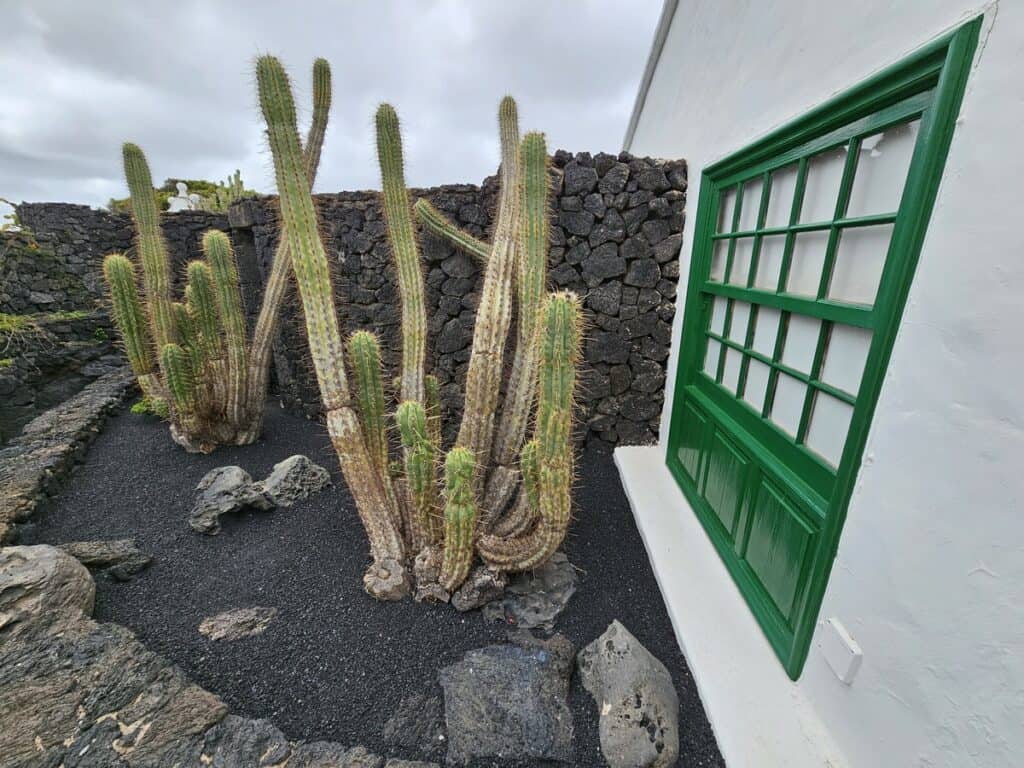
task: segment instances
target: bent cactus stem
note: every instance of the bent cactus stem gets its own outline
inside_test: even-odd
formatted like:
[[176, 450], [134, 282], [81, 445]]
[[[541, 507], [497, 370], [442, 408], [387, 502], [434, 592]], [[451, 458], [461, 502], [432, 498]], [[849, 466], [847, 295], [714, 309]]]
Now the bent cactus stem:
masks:
[[473, 541], [476, 518], [476, 507], [474, 490], [475, 458], [468, 449], [457, 447], [448, 452], [445, 463], [445, 530], [443, 560], [440, 575], [440, 585], [449, 592], [455, 591], [468, 576], [473, 557]]
[[377, 598], [394, 599], [408, 593], [408, 582], [404, 568], [404, 546], [383, 486], [376, 472], [351, 403], [344, 367], [344, 356], [326, 253], [319, 235], [317, 216], [310, 193], [297, 130], [295, 108], [287, 76], [280, 62], [271, 55], [258, 58], [257, 71], [260, 104], [265, 119], [280, 199], [281, 214], [304, 311], [308, 341], [327, 418], [327, 425], [345, 478], [370, 541], [371, 553], [375, 562], [364, 579], [367, 590]]
[[573, 460], [571, 438], [573, 399], [581, 332], [580, 306], [578, 298], [568, 291], [550, 294], [544, 309], [540, 353], [540, 375], [536, 433], [537, 494], [539, 509], [539, 518], [533, 532], [511, 538], [489, 535], [481, 536], [477, 546], [481, 556], [488, 565], [497, 570], [518, 571], [528, 570], [546, 561], [560, 546], [566, 534], [571, 514], [571, 488], [573, 477]]
[[446, 240], [460, 250], [475, 258], [482, 264], [486, 264], [491, 247], [485, 242], [466, 232], [450, 221], [427, 200], [420, 197], [413, 206], [413, 210], [417, 218], [426, 230], [439, 237]]

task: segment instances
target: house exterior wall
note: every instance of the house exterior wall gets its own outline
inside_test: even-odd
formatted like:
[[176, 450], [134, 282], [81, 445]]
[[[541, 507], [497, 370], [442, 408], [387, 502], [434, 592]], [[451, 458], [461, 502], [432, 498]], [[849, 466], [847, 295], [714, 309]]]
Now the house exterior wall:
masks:
[[[687, 566], [672, 566], [664, 540], [702, 533], [680, 519], [693, 516], [681, 494], [665, 490], [665, 469], [628, 451], [619, 462], [659, 575], [680, 635], [727, 760], [738, 765], [799, 765], [1018, 766], [1024, 745], [1024, 538], [1022, 459], [1024, 455], [1023, 357], [1018, 334], [1024, 323], [1024, 260], [1021, 256], [1016, 189], [1022, 168], [1020, 63], [1024, 48], [1024, 4], [1005, 1], [984, 6], [958, 0], [915, 2], [868, 0], [856, 4], [738, 0], [683, 0], [678, 5], [626, 150], [643, 155], [687, 158], [693, 181], [707, 166], [881, 69], [951, 27], [984, 12], [983, 28], [946, 168], [876, 412], [807, 664], [796, 684], [762, 665], [778, 664], [771, 651], [744, 653], [749, 638], [736, 639], [737, 657], [721, 662], [735, 638], [721, 636], [714, 652], [704, 635], [709, 621], [757, 632], [754, 622], [721, 614], [746, 609], [741, 598], [716, 602], [703, 623], [698, 602], [686, 605], [682, 579], [729, 580], [722, 565], [694, 550]], [[836, 678], [820, 650], [827, 618], [839, 619], [863, 650], [863, 665], [849, 687]], [[663, 462], [683, 317], [679, 312], [674, 322], [658, 459]], [[750, 710], [757, 701], [790, 703], [792, 738], [766, 737], [757, 728], [759, 719], [778, 731], [780, 714]], [[687, 228], [682, 247], [684, 265], [692, 246], [692, 228]], [[755, 687], [738, 695], [722, 689], [736, 684]], [[683, 296], [688, 272], [682, 269], [680, 292]]]

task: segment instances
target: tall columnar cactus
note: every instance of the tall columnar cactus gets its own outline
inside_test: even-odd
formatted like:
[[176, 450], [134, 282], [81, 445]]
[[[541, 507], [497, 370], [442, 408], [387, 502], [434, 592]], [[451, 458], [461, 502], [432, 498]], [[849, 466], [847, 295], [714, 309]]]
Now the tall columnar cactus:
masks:
[[[386, 104], [377, 111], [377, 146], [383, 184], [381, 199], [402, 302], [402, 364], [395, 386], [399, 403], [395, 416], [404, 456], [402, 465], [391, 461], [383, 421], [384, 404], [379, 345], [372, 333], [356, 332], [348, 344], [356, 391], [350, 393], [328, 265], [303, 167], [288, 79], [276, 58], [262, 57], [257, 65], [260, 99], [273, 156], [286, 244], [303, 304], [308, 339], [331, 437], [369, 540], [373, 564], [363, 579], [368, 592], [380, 598], [396, 598], [407, 590], [406, 570], [414, 559], [419, 595], [439, 598], [461, 587], [478, 554], [487, 566], [500, 571], [529, 569], [547, 559], [562, 542], [570, 519], [572, 398], [580, 337], [580, 305], [571, 293], [545, 295], [549, 196], [547, 152], [542, 134], [530, 133], [520, 144], [515, 102], [506, 96], [499, 108], [502, 161], [497, 223], [490, 244], [461, 232], [423, 200], [411, 206], [402, 171], [402, 149], [397, 114]], [[464, 414], [455, 444], [445, 457], [443, 484], [437, 475], [441, 446], [441, 407], [438, 380], [426, 373], [424, 283], [413, 210], [427, 229], [448, 238], [485, 264], [466, 383]], [[517, 346], [510, 380], [502, 387], [506, 342], [516, 301], [518, 306]], [[536, 400], [535, 435], [524, 447], [523, 439]], [[484, 508], [485, 489], [499, 500]], [[509, 513], [504, 508], [518, 490], [519, 497]], [[498, 408], [502, 390], [506, 392], [503, 411]], [[484, 509], [489, 519], [477, 520]]]
[[326, 415], [327, 426], [346, 480], [369, 538], [374, 563], [364, 577], [364, 584], [370, 593], [383, 598], [397, 598], [407, 593], [408, 585], [404, 564], [405, 550], [399, 527], [400, 513], [389, 501], [382, 478], [369, 453], [361, 425], [353, 408], [349, 390], [328, 262], [319, 234], [316, 213], [310, 193], [297, 131], [295, 109], [287, 76], [279, 61], [272, 56], [263, 56], [256, 62], [260, 104], [266, 123], [280, 199], [281, 216], [303, 305], [310, 350]]
[[[143, 268], [144, 304], [140, 302], [132, 264], [119, 254], [108, 256], [105, 271], [116, 319], [142, 390], [152, 401], [170, 400], [171, 437], [189, 450], [208, 451], [221, 444], [248, 444], [260, 434], [267, 384], [271, 349], [291, 272], [291, 261], [286, 239], [279, 245], [251, 342], [247, 337], [237, 265], [228, 237], [220, 231], [208, 231], [203, 238], [204, 259], [188, 263], [184, 304], [172, 299], [169, 261], [148, 165], [139, 146], [124, 144], [124, 168], [131, 195], [136, 232], [136, 246]], [[326, 61], [318, 58], [313, 67], [314, 110], [303, 158], [303, 172], [308, 192], [318, 164], [330, 106], [330, 69]], [[165, 360], [177, 364], [179, 351], [189, 363], [190, 397], [188, 407], [169, 390], [171, 373], [180, 381], [181, 367], [170, 373], [165, 367]], [[178, 348], [165, 355], [168, 343]], [[147, 349], [156, 348], [155, 358]]]

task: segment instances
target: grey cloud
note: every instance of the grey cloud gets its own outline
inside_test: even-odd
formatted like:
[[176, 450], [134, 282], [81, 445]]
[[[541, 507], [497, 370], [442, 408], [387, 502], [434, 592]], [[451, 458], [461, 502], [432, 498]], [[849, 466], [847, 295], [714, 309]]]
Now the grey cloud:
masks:
[[182, 1], [165, 3], [106, 0], [101, 5], [71, 0], [15, 0], [4, 10], [5, 42], [0, 53], [0, 196], [13, 199], [62, 200], [100, 205], [125, 191], [119, 168], [120, 142], [131, 139], [145, 148], [157, 180], [170, 176], [220, 178], [239, 167], [249, 186], [272, 192], [273, 185], [257, 113], [251, 67], [255, 56], [266, 51], [281, 56], [292, 75], [300, 104], [308, 104], [310, 66], [315, 55], [330, 59], [334, 75], [334, 105], [317, 188], [323, 190], [373, 188], [378, 185], [372, 138], [372, 114], [379, 101], [391, 101], [399, 111], [405, 131], [408, 182], [416, 186], [483, 179], [497, 163], [495, 112], [499, 97], [511, 92], [519, 102], [522, 128], [545, 130], [551, 147], [614, 151], [618, 150], [658, 15], [660, 0], [569, 0], [303, 3]]

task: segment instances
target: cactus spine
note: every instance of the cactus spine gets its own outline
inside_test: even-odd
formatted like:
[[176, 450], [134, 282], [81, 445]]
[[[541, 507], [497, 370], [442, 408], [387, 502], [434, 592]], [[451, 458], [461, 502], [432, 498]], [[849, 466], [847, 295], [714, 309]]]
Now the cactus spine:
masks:
[[364, 577], [364, 584], [370, 593], [383, 598], [401, 597], [407, 590], [404, 563], [404, 547], [396, 522], [400, 512], [389, 505], [382, 478], [373, 464], [357, 417], [351, 405], [327, 259], [320, 237], [297, 131], [295, 109], [287, 76], [279, 61], [272, 56], [263, 56], [256, 62], [260, 104], [267, 126], [267, 134], [272, 153], [284, 228], [303, 305], [311, 354], [318, 380], [328, 428], [347, 482], [368, 535], [374, 564]]
[[447, 454], [445, 465], [445, 544], [440, 579], [441, 586], [449, 592], [454, 591], [465, 579], [472, 563], [473, 553], [473, 540], [476, 517], [476, 507], [474, 486], [475, 460], [472, 452], [465, 448], [455, 447]]

